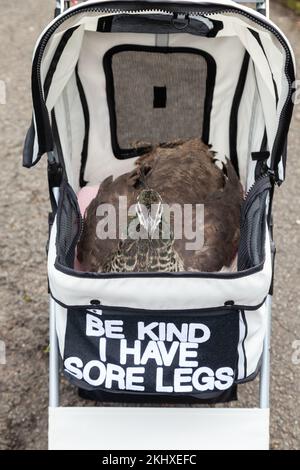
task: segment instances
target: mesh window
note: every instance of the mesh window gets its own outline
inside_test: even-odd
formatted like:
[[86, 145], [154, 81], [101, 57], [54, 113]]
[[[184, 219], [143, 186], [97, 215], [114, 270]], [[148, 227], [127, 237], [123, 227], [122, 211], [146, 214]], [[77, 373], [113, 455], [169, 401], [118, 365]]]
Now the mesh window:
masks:
[[269, 177], [263, 177], [257, 181], [250, 191], [243, 205], [241, 215], [241, 222], [240, 243], [238, 253], [238, 270], [240, 271], [248, 269], [257, 265], [264, 261], [265, 255], [266, 218], [266, 203], [271, 185]]
[[75, 250], [81, 231], [81, 217], [75, 193], [67, 183], [63, 183], [61, 189], [57, 217], [57, 261], [64, 266], [71, 268], [74, 268]]
[[201, 137], [207, 144], [209, 137], [209, 127], [210, 115], [216, 71], [216, 65], [214, 59], [208, 54], [202, 51], [184, 48], [174, 48], [127, 46], [118, 46], [107, 52], [104, 58], [104, 66], [107, 83], [107, 93], [110, 115], [113, 151], [117, 158], [126, 158], [144, 153], [141, 148], [182, 139]]

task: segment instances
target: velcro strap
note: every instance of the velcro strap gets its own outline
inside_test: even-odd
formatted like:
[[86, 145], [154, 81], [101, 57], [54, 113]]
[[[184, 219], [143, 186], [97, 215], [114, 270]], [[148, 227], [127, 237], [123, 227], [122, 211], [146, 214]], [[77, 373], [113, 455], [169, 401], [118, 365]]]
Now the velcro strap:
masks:
[[270, 152], [268, 151], [260, 151], [258, 152], [252, 152], [251, 154], [253, 162], [254, 161], [263, 161], [268, 160], [268, 159], [270, 156]]

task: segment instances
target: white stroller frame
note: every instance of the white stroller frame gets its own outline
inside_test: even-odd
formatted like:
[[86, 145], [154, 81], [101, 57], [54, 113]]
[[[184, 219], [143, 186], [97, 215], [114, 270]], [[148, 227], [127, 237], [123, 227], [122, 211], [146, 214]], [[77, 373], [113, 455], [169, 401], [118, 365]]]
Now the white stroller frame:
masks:
[[[212, 409], [202, 408], [145, 408], [121, 407], [66, 408], [60, 408], [60, 393], [59, 358], [58, 341], [56, 331], [56, 303], [50, 296], [50, 344], [49, 367], [49, 411], [50, 415], [49, 428], [50, 448], [79, 448], [126, 449], [147, 448], [200, 449], [227, 449], [234, 444], [233, 449], [258, 448], [268, 448], [269, 421], [270, 345], [272, 297], [270, 293], [266, 301], [266, 313], [268, 318], [263, 350], [260, 374], [260, 390], [259, 409], [216, 408]], [[254, 3], [258, 12], [269, 16], [269, 0], [258, 2], [253, 0], [247, 2], [237, 1], [237, 3]], [[63, 0], [57, 0], [57, 10], [62, 13], [71, 3]], [[235, 437], [227, 441], [226, 434], [221, 432], [229, 425]], [[182, 440], [180, 428], [189, 422], [189, 428], [186, 427], [185, 440]], [[140, 432], [140, 427], [145, 421], [146, 416], [148, 429]], [[58, 188], [54, 188], [54, 197], [58, 202]], [[250, 435], [243, 427], [248, 420]], [[120, 430], [120, 441], [116, 436], [116, 425]], [[155, 422], [159, 423], [154, 433], [152, 426]], [[75, 422], [79, 428], [74, 432]], [[197, 421], [196, 428], [191, 425]]]

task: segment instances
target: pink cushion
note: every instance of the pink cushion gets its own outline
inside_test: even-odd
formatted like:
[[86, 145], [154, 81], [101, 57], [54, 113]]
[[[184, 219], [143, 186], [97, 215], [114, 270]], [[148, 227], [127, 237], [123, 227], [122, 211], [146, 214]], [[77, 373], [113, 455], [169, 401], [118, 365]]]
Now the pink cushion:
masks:
[[90, 203], [96, 196], [98, 192], [99, 186], [84, 186], [86, 187], [81, 188], [77, 195], [78, 198], [78, 202], [79, 206], [82, 216], [84, 216], [86, 210]]

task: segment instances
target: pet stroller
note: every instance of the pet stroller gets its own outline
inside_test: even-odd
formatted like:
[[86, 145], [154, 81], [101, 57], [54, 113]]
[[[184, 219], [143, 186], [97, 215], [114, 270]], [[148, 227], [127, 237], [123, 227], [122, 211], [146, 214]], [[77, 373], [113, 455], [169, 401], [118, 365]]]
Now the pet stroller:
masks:
[[[268, 4], [257, 4], [257, 11], [230, 1], [182, 1], [87, 1], [62, 11], [68, 2], [61, 2], [62, 14], [58, 15], [40, 36], [34, 53], [32, 75], [33, 119], [24, 147], [24, 166], [32, 167], [47, 153], [50, 196], [52, 211], [49, 218], [48, 269], [50, 297], [50, 393], [49, 428], [50, 448], [137, 448], [210, 449], [267, 448], [269, 409], [269, 337], [275, 248], [272, 238], [272, 199], [275, 186], [283, 183], [285, 175], [287, 135], [292, 114], [295, 73], [293, 53], [284, 35], [268, 18]], [[229, 156], [246, 193], [241, 216], [241, 233], [237, 272], [119, 273], [100, 273], [80, 272], [74, 268], [76, 246], [81, 234], [82, 222], [77, 196], [82, 187], [98, 184], [110, 175], [117, 176], [132, 169], [138, 153], [129, 146], [132, 141], [168, 142], [172, 138], [186, 139], [198, 135], [220, 155]], [[253, 379], [260, 373], [260, 408], [142, 407], [59, 407], [59, 362], [66, 377], [79, 389], [121, 402], [127, 397], [147, 403], [157, 396], [161, 402], [198, 403], [224, 402], [235, 398], [236, 386]]]

